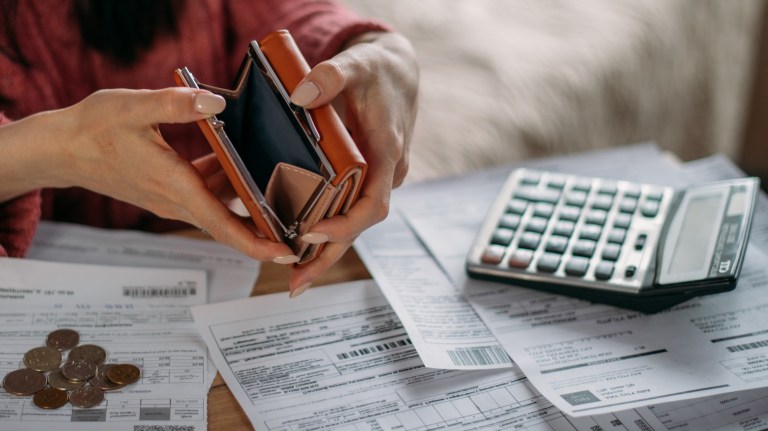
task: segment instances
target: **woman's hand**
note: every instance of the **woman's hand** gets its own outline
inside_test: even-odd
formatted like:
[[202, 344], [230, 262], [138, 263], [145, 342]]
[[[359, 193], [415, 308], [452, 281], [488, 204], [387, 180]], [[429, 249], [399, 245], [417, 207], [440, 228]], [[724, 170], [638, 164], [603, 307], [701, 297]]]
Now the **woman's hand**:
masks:
[[219, 198], [231, 193], [231, 187], [215, 157], [210, 155], [190, 163], [182, 158], [164, 141], [157, 126], [162, 123], [186, 123], [202, 119], [221, 112], [225, 106], [224, 98], [204, 91], [184, 88], [169, 88], [160, 90], [101, 90], [68, 108], [41, 113], [0, 128], [0, 138], [4, 160], [0, 162], [0, 202], [36, 188], [79, 186], [142, 207], [162, 217], [184, 221], [207, 231], [215, 239], [259, 260], [272, 260], [281, 263], [294, 263], [297, 259], [287, 245], [274, 243], [258, 236], [257, 232], [225, 206]]
[[368, 165], [368, 170], [359, 199], [346, 214], [321, 221], [312, 227], [310, 232], [302, 237], [304, 241], [315, 243], [328, 242], [323, 251], [314, 261], [295, 269], [288, 284], [293, 297], [305, 290], [313, 280], [339, 259], [362, 231], [384, 219], [388, 215], [391, 190], [401, 184], [408, 170], [408, 149], [417, 109], [418, 68], [412, 46], [403, 36], [393, 33], [367, 33], [351, 41], [343, 51], [331, 59], [317, 65], [294, 91], [291, 98], [295, 104], [311, 108], [332, 102], [345, 122]]

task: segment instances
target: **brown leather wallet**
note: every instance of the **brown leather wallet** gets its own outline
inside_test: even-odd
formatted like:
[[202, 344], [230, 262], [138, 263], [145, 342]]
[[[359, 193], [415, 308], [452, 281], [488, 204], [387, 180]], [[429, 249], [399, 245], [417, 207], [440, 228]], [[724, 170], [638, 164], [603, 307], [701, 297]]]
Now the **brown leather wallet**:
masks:
[[323, 246], [305, 243], [299, 238], [314, 224], [322, 219], [345, 213], [357, 199], [367, 167], [364, 159], [334, 109], [329, 105], [308, 110], [290, 103], [289, 96], [310, 69], [288, 31], [281, 30], [272, 33], [259, 42], [251, 41], [232, 90], [207, 85], [199, 82], [186, 67], [175, 70], [176, 83], [181, 86], [204, 89], [223, 96], [227, 101], [227, 109], [218, 115], [197, 122], [218, 158], [234, 188], [257, 227], [269, 240], [288, 244], [303, 264], [315, 258]]

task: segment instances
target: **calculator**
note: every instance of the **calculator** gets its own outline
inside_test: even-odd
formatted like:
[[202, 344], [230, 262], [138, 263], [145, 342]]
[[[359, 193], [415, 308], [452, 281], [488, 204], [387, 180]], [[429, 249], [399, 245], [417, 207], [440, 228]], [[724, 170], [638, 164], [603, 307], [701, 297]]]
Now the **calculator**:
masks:
[[544, 290], [645, 312], [656, 312], [696, 296], [731, 290], [735, 287], [744, 258], [759, 184], [757, 178], [746, 178], [696, 185], [684, 189], [527, 169], [516, 169], [510, 174], [489, 210], [468, 254], [466, 268], [471, 277], [495, 280]]

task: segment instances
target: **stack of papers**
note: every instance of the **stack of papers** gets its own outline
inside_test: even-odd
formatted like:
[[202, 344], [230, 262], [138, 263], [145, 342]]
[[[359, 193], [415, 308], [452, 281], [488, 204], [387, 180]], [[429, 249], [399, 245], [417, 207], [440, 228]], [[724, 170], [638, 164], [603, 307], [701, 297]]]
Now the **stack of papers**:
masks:
[[[0, 376], [23, 367], [22, 356], [30, 349], [42, 346], [48, 333], [61, 327], [79, 331], [81, 344], [97, 344], [107, 351], [107, 363], [131, 363], [141, 368], [141, 380], [122, 389], [107, 392], [104, 401], [96, 407], [81, 410], [68, 405], [51, 411], [35, 407], [30, 397], [19, 397], [0, 390], [0, 430], [35, 430], [52, 427], [58, 430], [111, 429], [117, 430], [156, 429], [206, 430], [207, 426], [207, 394], [216, 372], [208, 357], [208, 352], [194, 325], [190, 307], [208, 303], [209, 297], [229, 299], [248, 296], [259, 271], [259, 264], [213, 242], [126, 232], [112, 232], [76, 226], [42, 223], [29, 259], [0, 259]], [[103, 265], [61, 262], [97, 262]], [[37, 259], [59, 260], [54, 262]]]
[[[257, 429], [399, 429], [644, 430], [755, 430], [768, 428], [767, 326], [761, 317], [768, 306], [764, 265], [768, 218], [764, 195], [757, 209], [751, 243], [736, 291], [691, 300], [663, 313], [648, 315], [541, 292], [467, 279], [464, 273], [464, 257], [488, 206], [511, 169], [505, 168], [405, 187], [394, 192], [389, 219], [365, 232], [355, 246], [380, 290], [368, 281], [313, 290], [292, 301], [277, 295], [193, 308], [193, 313], [217, 367]], [[639, 145], [583, 156], [544, 160], [526, 165], [542, 169], [679, 186], [694, 181], [719, 179], [742, 175], [726, 159], [717, 157], [680, 166], [652, 145]]]

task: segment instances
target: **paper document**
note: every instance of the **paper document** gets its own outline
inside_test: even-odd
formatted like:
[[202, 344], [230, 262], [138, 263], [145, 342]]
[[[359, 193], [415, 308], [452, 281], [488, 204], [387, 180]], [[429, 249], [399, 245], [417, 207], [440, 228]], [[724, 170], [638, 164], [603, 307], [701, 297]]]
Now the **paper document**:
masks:
[[349, 430], [413, 430], [446, 429], [589, 431], [604, 430], [646, 431], [666, 429], [653, 412], [629, 410], [608, 415], [572, 419], [563, 415], [530, 386], [524, 376], [512, 369], [481, 371], [455, 371], [428, 369], [424, 367], [393, 310], [371, 281], [360, 281], [310, 290], [292, 301], [284, 295], [268, 295], [192, 308], [195, 319], [225, 380], [257, 430], [318, 429]]
[[160, 235], [134, 231], [101, 229], [73, 224], [41, 221], [31, 247], [27, 255], [29, 259], [64, 262], [159, 268], [181, 268], [202, 269], [208, 271], [208, 295], [207, 302], [218, 302], [249, 297], [260, 270], [260, 262], [252, 259], [228, 247], [211, 240], [201, 240], [168, 235]]
[[75, 408], [70, 404], [51, 410], [35, 407], [30, 396], [17, 396], [0, 389], [0, 430], [38, 430], [42, 428], [54, 428], [58, 430], [97, 430], [106, 429], [134, 431], [140, 427], [165, 426], [188, 430], [206, 430], [207, 393], [216, 371], [208, 362], [207, 350], [193, 324], [190, 306], [205, 303], [207, 295], [206, 274], [203, 270], [141, 268], [74, 264], [5, 258], [0, 261], [0, 376], [24, 367], [23, 356], [30, 349], [45, 345], [47, 333], [60, 328], [74, 329], [80, 334], [80, 344], [95, 344], [107, 350], [107, 363], [131, 363], [141, 368], [141, 380], [118, 390], [107, 392], [102, 403], [92, 408]]
[[[763, 293], [764, 282], [767, 277], [755, 263], [761, 261], [762, 253], [756, 248], [749, 251], [739, 287], [733, 292], [688, 301], [670, 311], [652, 316], [505, 284], [468, 280], [463, 270], [463, 258], [471, 242], [472, 234], [482, 221], [482, 215], [472, 213], [478, 193], [455, 184], [440, 183], [439, 186], [408, 189], [397, 203], [420, 239], [452, 277], [456, 286], [539, 390], [558, 407], [571, 415], [585, 415], [744, 389], [765, 386], [761, 370], [746, 370], [764, 355], [760, 337], [766, 329], [749, 319], [768, 299]], [[654, 171], [638, 159], [641, 170], [630, 169], [617, 163], [615, 175], [604, 172], [600, 176], [613, 176]], [[674, 185], [685, 180], [672, 175], [662, 181], [650, 176], [642, 181]], [[435, 213], [463, 215], [452, 217], [436, 217]], [[716, 324], [725, 318], [736, 325]], [[446, 241], [448, 231], [456, 241]], [[441, 206], [431, 205], [434, 201], [443, 202]]]
[[[498, 341], [464, 296], [457, 281], [464, 278], [464, 263], [468, 246], [472, 241], [486, 211], [510, 171], [511, 167], [503, 167], [459, 177], [454, 177], [401, 188], [393, 192], [392, 209], [388, 219], [364, 232], [355, 244], [356, 250], [403, 322], [426, 367], [448, 369], [485, 369], [512, 366]], [[559, 170], [574, 173], [601, 173], [608, 176], [634, 173], [637, 178], [655, 171], [667, 181], [678, 181], [669, 159], [652, 144], [641, 144], [615, 150], [536, 161], [531, 165], [544, 170]], [[428, 230], [429, 247], [425, 250], [420, 239], [412, 234], [396, 212], [402, 202], [402, 208], [418, 216], [408, 217], [407, 222], [418, 224], [419, 231]], [[560, 307], [551, 302], [539, 304], [543, 310], [555, 311]], [[564, 300], [569, 308], [573, 301]], [[435, 265], [434, 258], [442, 265]]]

